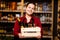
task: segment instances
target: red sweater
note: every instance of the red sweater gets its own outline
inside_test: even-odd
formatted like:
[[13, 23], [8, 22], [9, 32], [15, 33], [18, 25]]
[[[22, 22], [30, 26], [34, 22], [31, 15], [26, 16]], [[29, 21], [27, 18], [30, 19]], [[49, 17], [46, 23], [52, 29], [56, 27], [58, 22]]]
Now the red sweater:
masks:
[[[14, 25], [14, 32], [13, 30], [14, 36], [18, 36], [18, 33], [20, 33], [20, 26], [18, 21], [17, 19]], [[41, 28], [41, 36], [42, 34], [42, 28], [41, 23], [39, 18], [32, 16], [32, 17], [31, 20], [33, 18], [34, 20], [34, 24], [39, 27]], [[26, 20], [25, 16], [21, 17], [20, 16], [20, 20], [22, 23], [23, 19], [26, 24], [27, 22], [27, 18]], [[31, 22], [32, 20], [29, 21]]]

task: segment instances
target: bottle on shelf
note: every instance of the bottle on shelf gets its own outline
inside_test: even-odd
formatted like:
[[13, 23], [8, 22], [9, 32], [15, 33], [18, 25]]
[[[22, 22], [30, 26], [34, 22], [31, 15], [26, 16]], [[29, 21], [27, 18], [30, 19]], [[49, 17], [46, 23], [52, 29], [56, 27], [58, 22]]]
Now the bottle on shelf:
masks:
[[51, 22], [52, 20], [51, 16], [52, 15], [48, 14], [48, 22]]
[[40, 14], [40, 21], [42, 22], [42, 18], [41, 18], [43, 15], [44, 14]]
[[22, 21], [21, 26], [21, 28], [24, 28], [24, 25]]
[[45, 21], [47, 22], [51, 22], [52, 21], [51, 14], [47, 13], [45, 14], [46, 18]]
[[39, 7], [39, 11], [42, 11], [42, 4], [38, 4], [41, 5]]
[[19, 21], [20, 15], [21, 14], [15, 14], [15, 20], [18, 19]]
[[38, 7], [37, 11], [40, 11], [40, 5], [38, 3]]
[[26, 6], [28, 2], [27, 2], [25, 4], [24, 2], [24, 7], [23, 8], [25, 13], [26, 9]]
[[35, 11], [37, 11], [38, 7], [38, 3], [34, 3], [36, 4], [36, 6], [35, 9], [36, 7]]
[[42, 5], [43, 9], [42, 7], [43, 12], [47, 12], [48, 8], [48, 6], [47, 2], [45, 2], [42, 4], [43, 6]]
[[42, 11], [42, 4], [38, 4], [37, 7], [37, 11], [39, 11], [37, 12]]
[[50, 4], [52, 3], [48, 4], [48, 11], [52, 11], [52, 4]]
[[21, 3], [21, 2], [17, 2], [17, 10], [21, 10], [21, 6], [22, 8]]
[[40, 20], [43, 22], [45, 22], [46, 17], [44, 16], [46, 15], [42, 15], [42, 17], [40, 17]]
[[11, 2], [11, 10], [16, 10], [17, 8], [17, 3], [15, 2]]
[[0, 8], [1, 10], [5, 9], [6, 5], [6, 3], [2, 1], [0, 3]]
[[14, 20], [14, 16], [12, 14], [8, 14], [8, 21], [13, 21]]

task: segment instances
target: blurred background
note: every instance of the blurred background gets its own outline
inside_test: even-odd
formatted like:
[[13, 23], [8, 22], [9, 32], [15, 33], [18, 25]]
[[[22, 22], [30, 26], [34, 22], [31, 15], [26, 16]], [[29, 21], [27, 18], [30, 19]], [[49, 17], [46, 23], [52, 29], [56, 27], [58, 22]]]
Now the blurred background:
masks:
[[14, 31], [14, 24], [16, 19], [23, 16], [25, 13], [26, 5], [28, 2], [32, 2], [35, 3], [36, 6], [34, 7], [36, 8], [33, 14], [33, 16], [39, 17], [42, 24], [43, 32], [43, 36], [42, 40], [60, 40], [59, 37], [60, 39], [60, 0], [0, 0], [0, 40], [14, 40], [13, 29]]

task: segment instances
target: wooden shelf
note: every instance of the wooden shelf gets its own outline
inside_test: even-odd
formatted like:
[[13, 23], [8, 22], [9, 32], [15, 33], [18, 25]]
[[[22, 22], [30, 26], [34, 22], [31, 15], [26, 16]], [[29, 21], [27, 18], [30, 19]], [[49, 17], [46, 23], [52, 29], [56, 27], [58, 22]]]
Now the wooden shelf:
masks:
[[[5, 36], [4, 33], [2, 36], [10, 37], [8, 36], [13, 37], [15, 36], [11, 34], [6, 34]], [[52, 36], [44, 36], [44, 35], [41, 37], [46, 38], [52, 38]], [[1, 35], [0, 34], [0, 36], [1, 36]]]
[[0, 29], [0, 33], [6, 33], [6, 30]]
[[0, 35], [0, 36], [4, 36], [8, 37], [11, 36], [9, 37], [14, 37], [14, 35], [10, 34], [4, 34]]
[[52, 24], [52, 22], [40, 22], [43, 24]]
[[[19, 10], [0, 10], [0, 12], [22, 12]], [[47, 12], [43, 11], [34, 11], [34, 13], [52, 13], [52, 11], [45, 11]], [[24, 10], [24, 12], [25, 12], [25, 11]]]
[[[34, 13], [50, 13], [51, 15], [52, 11], [34, 11]], [[25, 12], [25, 11], [24, 10], [24, 12]]]
[[52, 11], [36, 11], [33, 13], [52, 13]]
[[[5, 23], [15, 23], [15, 21], [0, 21], [0, 22]], [[52, 22], [40, 22], [43, 24], [52, 24]]]
[[53, 36], [43, 36], [43, 38], [53, 38]]
[[0, 22], [5, 23], [15, 23], [15, 21], [0, 21]]
[[19, 10], [0, 10], [0, 12], [22, 12]]

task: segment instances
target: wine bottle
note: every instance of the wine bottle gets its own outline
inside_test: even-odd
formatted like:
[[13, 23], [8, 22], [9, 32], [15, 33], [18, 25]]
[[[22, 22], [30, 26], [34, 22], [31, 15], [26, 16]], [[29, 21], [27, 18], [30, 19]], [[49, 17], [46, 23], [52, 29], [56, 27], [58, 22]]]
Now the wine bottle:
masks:
[[24, 28], [24, 24], [25, 23], [21, 22], [21, 28]]
[[36, 12], [38, 8], [37, 6], [37, 2], [36, 4]]

